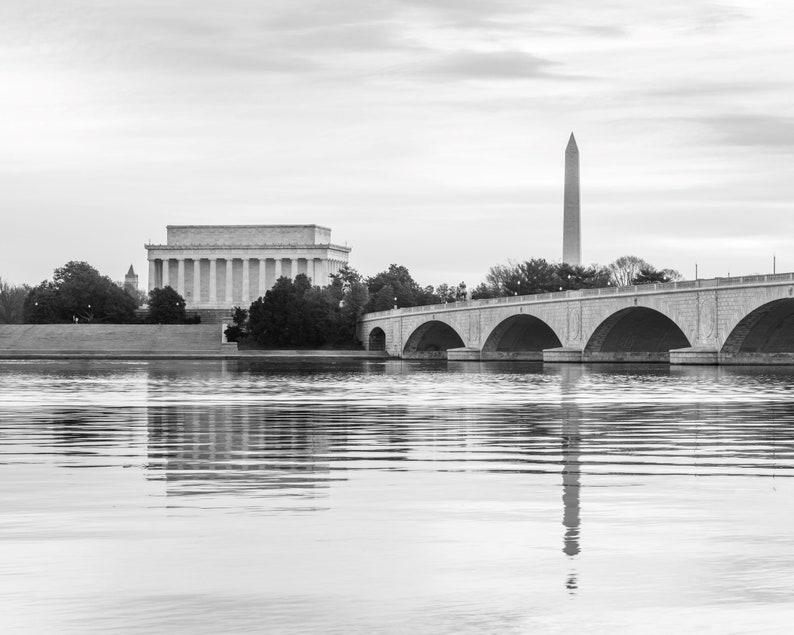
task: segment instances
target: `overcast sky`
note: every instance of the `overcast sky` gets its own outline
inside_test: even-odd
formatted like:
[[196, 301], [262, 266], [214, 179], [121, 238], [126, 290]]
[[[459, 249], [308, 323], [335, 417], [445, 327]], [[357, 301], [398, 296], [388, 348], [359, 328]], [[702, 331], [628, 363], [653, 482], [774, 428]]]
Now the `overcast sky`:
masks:
[[0, 277], [17, 283], [41, 281], [69, 259], [85, 260], [119, 280], [132, 262], [146, 285], [146, 241], [165, 242], [166, 224], [255, 224], [312, 223], [332, 227], [334, 242], [352, 245], [351, 265], [370, 276], [394, 262], [406, 265], [421, 284], [480, 282], [491, 265], [535, 257], [561, 259], [564, 149], [571, 131], [577, 136], [581, 160], [583, 261], [605, 264], [629, 252], [693, 278], [695, 261], [702, 277], [770, 272], [775, 253], [779, 271], [794, 271], [794, 5], [789, 0], [747, 1], [668, 0], [664, 2], [560, 0], [60, 0], [2, 0], [0, 7]]

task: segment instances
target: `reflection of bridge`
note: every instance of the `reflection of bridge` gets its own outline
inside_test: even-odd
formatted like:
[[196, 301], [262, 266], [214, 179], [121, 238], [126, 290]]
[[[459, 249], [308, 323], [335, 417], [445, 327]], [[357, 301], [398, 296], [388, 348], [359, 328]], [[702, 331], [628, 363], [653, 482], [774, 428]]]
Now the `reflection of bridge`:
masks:
[[406, 358], [493, 359], [514, 359], [568, 362], [591, 361], [650, 361], [689, 364], [794, 363], [794, 273], [772, 275], [713, 279], [625, 287], [593, 289], [491, 299], [409, 308], [366, 314], [359, 323], [358, 336], [369, 350], [384, 349], [391, 355]]

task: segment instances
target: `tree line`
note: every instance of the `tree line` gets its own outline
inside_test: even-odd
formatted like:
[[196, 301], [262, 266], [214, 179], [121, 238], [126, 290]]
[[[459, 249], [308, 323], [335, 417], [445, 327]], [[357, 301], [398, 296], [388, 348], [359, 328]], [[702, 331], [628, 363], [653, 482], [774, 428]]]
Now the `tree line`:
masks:
[[672, 269], [657, 269], [637, 256], [623, 256], [606, 266], [595, 265], [585, 266], [551, 262], [541, 258], [518, 262], [511, 262], [506, 265], [496, 265], [490, 268], [483, 282], [472, 290], [471, 299], [480, 299], [514, 295], [526, 295], [559, 291], [615, 286], [622, 286], [669, 282], [682, 279], [681, 274]]
[[[175, 291], [169, 287], [154, 290], [146, 296], [101, 274], [90, 264], [80, 261], [71, 261], [56, 269], [51, 280], [46, 280], [35, 286], [13, 286], [0, 279], [0, 323], [52, 324], [57, 323], [190, 323], [198, 320], [185, 315], [185, 300]], [[147, 312], [141, 315], [137, 310], [143, 300], [147, 301]]]
[[[623, 256], [607, 266], [577, 266], [537, 259], [492, 266], [481, 284], [469, 291], [464, 283], [421, 286], [405, 266], [394, 264], [373, 276], [365, 277], [348, 265], [330, 276], [326, 285], [318, 285], [301, 273], [294, 279], [281, 277], [269, 291], [248, 306], [237, 308], [227, 334], [230, 339], [267, 347], [347, 347], [355, 345], [356, 321], [365, 313], [406, 307], [456, 302], [465, 300], [631, 284], [646, 284], [681, 279], [680, 273], [670, 269], [659, 270], [636, 256]], [[114, 282], [86, 262], [72, 261], [54, 271], [53, 278], [33, 287], [14, 287], [0, 280], [0, 322], [52, 323], [85, 322], [125, 323], [184, 323], [198, 320], [185, 314], [185, 299], [170, 287], [152, 290], [146, 297]], [[145, 314], [138, 310], [142, 300], [148, 305]]]
[[436, 287], [419, 285], [404, 266], [392, 264], [386, 270], [367, 278], [348, 265], [330, 276], [326, 286], [313, 286], [312, 281], [301, 273], [293, 280], [283, 277], [276, 281], [275, 286], [247, 308], [239, 308], [235, 311], [233, 324], [226, 330], [230, 341], [248, 340], [262, 346], [275, 347], [347, 347], [356, 345], [356, 323], [363, 313], [392, 309], [396, 306], [406, 307], [464, 300], [467, 295], [466, 285], [462, 282], [457, 285], [442, 284]]
[[456, 285], [421, 286], [404, 266], [393, 264], [383, 271], [366, 278], [348, 265], [329, 277], [329, 284], [323, 287], [316, 286], [302, 273], [294, 279], [280, 278], [271, 290], [247, 307], [235, 310], [233, 324], [226, 330], [230, 341], [249, 341], [265, 347], [287, 347], [348, 346], [355, 343], [356, 321], [365, 313], [392, 309], [511, 295], [522, 295], [573, 289], [592, 288], [624, 283], [643, 284], [681, 279], [675, 270], [658, 270], [642, 259], [626, 255], [605, 267], [595, 265], [583, 267], [537, 259], [491, 267], [484, 282], [473, 289], [469, 295], [464, 281]]

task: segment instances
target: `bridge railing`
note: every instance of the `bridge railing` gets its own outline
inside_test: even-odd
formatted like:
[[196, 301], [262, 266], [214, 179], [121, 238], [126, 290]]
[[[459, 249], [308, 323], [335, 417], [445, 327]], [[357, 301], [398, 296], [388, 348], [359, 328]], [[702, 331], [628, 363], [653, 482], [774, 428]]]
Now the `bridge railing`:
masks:
[[662, 291], [694, 289], [769, 283], [794, 282], [794, 271], [789, 273], [769, 274], [735, 277], [722, 277], [640, 285], [614, 286], [575, 290], [568, 290], [520, 296], [516, 295], [476, 300], [470, 300], [439, 304], [408, 307], [364, 314], [368, 318], [375, 318], [391, 316], [398, 312], [402, 314], [437, 312], [454, 309], [458, 310], [467, 308], [551, 300], [557, 300], [609, 295], [628, 295], [652, 293]]

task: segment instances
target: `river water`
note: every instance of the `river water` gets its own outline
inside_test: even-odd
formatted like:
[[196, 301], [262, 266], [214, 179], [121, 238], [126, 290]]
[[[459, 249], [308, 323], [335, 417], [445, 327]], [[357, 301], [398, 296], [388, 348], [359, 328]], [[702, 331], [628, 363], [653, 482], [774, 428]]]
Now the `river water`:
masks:
[[794, 369], [702, 368], [378, 361], [276, 364], [256, 362], [20, 362], [0, 362], [0, 632], [127, 633], [489, 633], [790, 632], [794, 616]]

